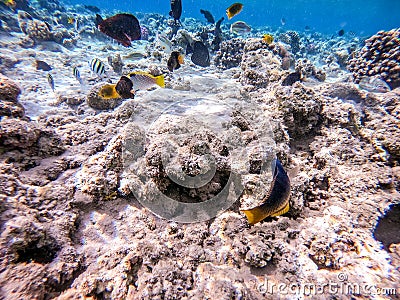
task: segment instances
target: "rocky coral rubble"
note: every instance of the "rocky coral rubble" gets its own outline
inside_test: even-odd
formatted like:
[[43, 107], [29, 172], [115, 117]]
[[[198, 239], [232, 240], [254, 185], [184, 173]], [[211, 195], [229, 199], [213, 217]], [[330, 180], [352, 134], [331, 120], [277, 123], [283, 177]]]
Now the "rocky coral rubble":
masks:
[[400, 36], [400, 29], [395, 29], [388, 31], [381, 31], [376, 34], [365, 41], [365, 46], [358, 52], [355, 55], [349, 62], [348, 69], [352, 72], [357, 83], [364, 77], [374, 76], [378, 76], [389, 84], [389, 86], [393, 89], [400, 86], [400, 42], [399, 44]]
[[239, 66], [242, 60], [243, 50], [245, 42], [242, 38], [236, 38], [221, 42], [220, 48], [217, 52], [215, 58], [215, 65], [222, 69], [227, 69]]

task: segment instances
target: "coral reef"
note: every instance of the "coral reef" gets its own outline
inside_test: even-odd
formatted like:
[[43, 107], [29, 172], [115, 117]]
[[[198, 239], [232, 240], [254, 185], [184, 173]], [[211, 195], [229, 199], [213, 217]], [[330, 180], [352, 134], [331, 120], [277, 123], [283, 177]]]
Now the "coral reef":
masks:
[[[358, 88], [345, 69], [347, 55], [359, 57], [360, 67], [365, 59], [356, 55], [361, 38], [325, 36], [316, 32], [285, 33], [280, 42], [269, 45], [259, 37], [267, 31], [276, 37], [281, 31], [254, 28], [254, 38], [225, 40], [215, 58], [215, 65], [200, 70], [187, 63], [177, 72], [166, 74], [166, 89], [138, 90], [134, 99], [104, 99], [98, 95], [102, 85], [117, 82], [122, 67], [112, 63], [124, 59], [123, 71], [144, 70], [154, 75], [166, 73], [166, 52], [160, 50], [157, 57], [143, 55], [152, 52], [156, 32], [168, 33], [170, 39], [178, 28], [165, 15], [138, 13], [138, 17], [148, 30], [150, 40], [133, 43], [131, 53], [97, 34], [92, 23], [97, 7], [63, 6], [56, 0], [30, 1], [20, 27], [27, 32], [30, 21], [48, 22], [52, 42], [44, 42], [34, 34], [30, 37], [19, 32], [16, 14], [0, 15], [8, 27], [0, 40], [0, 69], [7, 77], [0, 75], [0, 299], [221, 299], [368, 298], [391, 299], [398, 295], [371, 295], [371, 290], [332, 295], [326, 289], [339, 285], [375, 286], [398, 291], [400, 252], [398, 222], [400, 183], [400, 88], [384, 93], [372, 93]], [[156, 216], [143, 202], [141, 191], [165, 211], [170, 209], [155, 191], [189, 205], [202, 204], [223, 189], [231, 174], [238, 175], [230, 191], [237, 192], [230, 208], [203, 222], [182, 223]], [[264, 200], [272, 180], [270, 167], [263, 158], [277, 156], [291, 179], [290, 209], [286, 214], [249, 225], [241, 210], [255, 206]], [[213, 27], [193, 18], [182, 18], [183, 30], [179, 30], [172, 40], [174, 50], [182, 51], [195, 38], [210, 44]], [[107, 83], [91, 73], [87, 64], [94, 56], [105, 62], [109, 56], [115, 72], [108, 72]], [[35, 60], [46, 60], [57, 86], [53, 92], [46, 82], [47, 71], [35, 69]], [[372, 44], [388, 45], [397, 32], [378, 34], [382, 41], [372, 40], [362, 51], [372, 51]], [[293, 65], [304, 79], [287, 86], [281, 86]], [[194, 177], [212, 174], [210, 181], [193, 187], [187, 186]], [[150, 178], [147, 190], [135, 189], [136, 179]], [[70, 15], [83, 22], [78, 30], [67, 21]], [[221, 37], [229, 39], [228, 24], [221, 24]], [[73, 67], [79, 68], [82, 83], [72, 76]], [[233, 155], [244, 152], [245, 162]], [[215, 162], [215, 175], [210, 165], [213, 158]], [[72, 52], [61, 43], [75, 47]], [[374, 57], [381, 59], [389, 50]], [[222, 123], [213, 127], [215, 120]]]
[[355, 55], [349, 62], [348, 69], [353, 73], [356, 83], [358, 83], [362, 77], [370, 76], [374, 76], [376, 75], [382, 78], [393, 89], [400, 86], [400, 67], [399, 63], [400, 59], [400, 45], [399, 41], [400, 37], [400, 29], [395, 29], [388, 31], [381, 31], [371, 37], [365, 41], [365, 46], [359, 51]]
[[306, 59], [298, 59], [296, 62], [295, 68], [301, 75], [301, 77], [306, 78], [310, 78], [312, 77], [322, 82], [326, 79], [326, 74], [321, 70], [316, 68], [312, 63], [312, 62]]
[[320, 117], [322, 109], [322, 103], [318, 96], [314, 92], [313, 90], [305, 87], [299, 83], [295, 83], [290, 91], [287, 91], [284, 87], [276, 90], [275, 95], [279, 104], [279, 110], [281, 111], [283, 118], [283, 123], [286, 127], [290, 137], [294, 139], [304, 138], [310, 133], [317, 128], [318, 124], [321, 122]]
[[282, 78], [283, 74], [281, 67], [281, 61], [279, 57], [272, 52], [273, 45], [269, 45], [260, 39], [251, 38], [246, 40], [241, 66], [242, 71], [240, 77], [240, 82], [244, 85], [251, 85], [253, 89], [260, 88], [265, 88], [269, 83], [278, 81]]
[[245, 43], [243, 39], [240, 38], [230, 39], [231, 40], [223, 41], [220, 45], [220, 47], [215, 56], [215, 60], [214, 61], [216, 66], [222, 69], [227, 69], [239, 66], [242, 60], [243, 50]]
[[279, 41], [280, 41], [291, 46], [291, 52], [295, 55], [300, 51], [301, 43], [301, 41], [299, 33], [295, 31], [288, 31], [284, 33], [283, 33], [278, 36]]

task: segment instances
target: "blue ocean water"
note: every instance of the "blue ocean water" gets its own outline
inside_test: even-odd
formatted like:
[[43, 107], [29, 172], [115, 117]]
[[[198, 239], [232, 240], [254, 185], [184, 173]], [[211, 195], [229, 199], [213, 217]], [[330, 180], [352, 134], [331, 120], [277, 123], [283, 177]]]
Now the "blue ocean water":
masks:
[[[268, 26], [275, 28], [281, 26], [281, 19], [285, 18], [286, 22], [283, 29], [302, 31], [307, 25], [313, 30], [327, 34], [336, 32], [341, 29], [354, 32], [358, 35], [371, 35], [380, 30], [388, 30], [400, 27], [400, 0], [301, 0], [243, 0], [244, 10], [233, 19], [227, 22], [241, 20], [246, 22], [251, 26]], [[123, 12], [154, 12], [167, 15], [170, 9], [170, 0], [124, 1], [82, 0], [69, 0], [68, 3], [73, 4], [95, 5], [101, 9], [110, 10], [114, 9]], [[194, 0], [182, 0], [183, 11], [182, 18], [189, 17], [204, 19], [198, 10], [202, 9], [209, 10], [217, 20], [224, 15], [226, 8], [236, 1]]]

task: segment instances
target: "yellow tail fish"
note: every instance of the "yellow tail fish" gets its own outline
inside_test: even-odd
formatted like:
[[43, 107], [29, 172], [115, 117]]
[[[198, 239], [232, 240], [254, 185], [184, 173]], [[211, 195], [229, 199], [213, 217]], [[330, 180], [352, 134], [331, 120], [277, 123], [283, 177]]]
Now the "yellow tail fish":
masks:
[[266, 200], [260, 206], [247, 210], [242, 211], [246, 216], [248, 220], [249, 224], [253, 225], [263, 220], [267, 217], [273, 217], [277, 216], [282, 215], [288, 212], [289, 208], [290, 188], [290, 181], [288, 176], [278, 159], [273, 159], [272, 164], [273, 178], [270, 189], [267, 196], [265, 198]]

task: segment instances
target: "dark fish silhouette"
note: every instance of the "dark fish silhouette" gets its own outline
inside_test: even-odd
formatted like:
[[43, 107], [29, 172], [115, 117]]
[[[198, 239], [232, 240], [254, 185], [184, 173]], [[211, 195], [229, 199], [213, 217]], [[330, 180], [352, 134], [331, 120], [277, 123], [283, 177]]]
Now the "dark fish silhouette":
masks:
[[208, 22], [214, 24], [215, 22], [214, 18], [210, 12], [205, 10], [200, 9], [200, 13], [204, 15], [204, 16]]
[[221, 24], [224, 19], [224, 17], [223, 17], [217, 21], [216, 25], [216, 29], [220, 30], [220, 28]]
[[36, 69], [39, 70], [48, 71], [52, 70], [52, 67], [44, 61], [38, 60], [36, 60]]
[[215, 51], [219, 50], [220, 46], [220, 44], [222, 41], [222, 31], [220, 27], [222, 22], [224, 19], [224, 17], [220, 18], [215, 25], [214, 34], [214, 38], [211, 44], [212, 44], [212, 49]]
[[118, 14], [104, 20], [102, 18], [100, 15], [96, 14], [96, 24], [99, 30], [103, 33], [119, 42], [124, 46], [127, 47], [131, 46], [131, 40], [139, 40], [141, 37], [141, 30], [138, 19], [134, 16], [130, 14]]
[[193, 49], [192, 45], [189, 44], [191, 43], [188, 43], [186, 49], [186, 55], [193, 53]]
[[169, 13], [170, 16], [174, 18], [175, 22], [180, 23], [180, 19], [182, 12], [182, 4], [181, 0], [171, 0], [170, 2], [171, 6], [171, 10]]
[[257, 223], [270, 216], [271, 217], [278, 216], [286, 213], [289, 209], [290, 185], [290, 181], [288, 176], [283, 167], [278, 159], [274, 159], [272, 162], [272, 166], [273, 178], [268, 194], [265, 199], [264, 203], [257, 207], [247, 210], [243, 210], [248, 220], [249, 224], [253, 224]]
[[179, 51], [173, 51], [170, 56], [167, 63], [167, 66], [170, 72], [172, 72], [177, 69], [179, 69], [184, 62], [184, 59], [182, 53], [181, 55]]
[[193, 46], [193, 53], [191, 59], [194, 64], [204, 67], [208, 67], [210, 64], [210, 57], [208, 49], [202, 42], [198, 41], [196, 41]]
[[283, 86], [291, 86], [296, 82], [301, 80], [301, 76], [300, 72], [295, 72], [291, 73], [283, 80], [282, 85]]
[[133, 84], [131, 80], [126, 76], [121, 76], [120, 80], [117, 83], [115, 87], [116, 92], [123, 98], [126, 99], [130, 98], [134, 98], [134, 93], [131, 92], [133, 88]]
[[100, 13], [100, 9], [98, 7], [91, 5], [84, 5], [84, 8], [94, 13]]
[[338, 34], [339, 36], [343, 36], [345, 32], [342, 28], [341, 30], [339, 30]]

